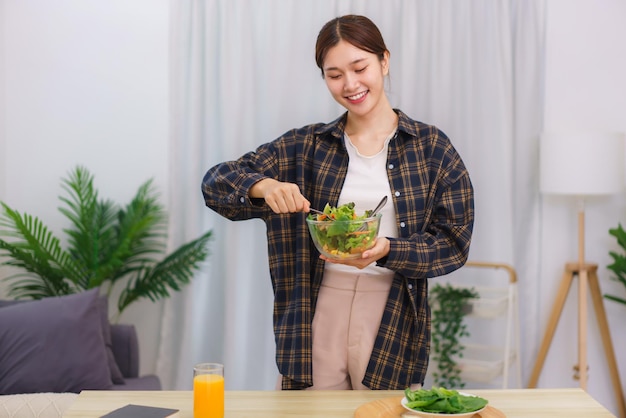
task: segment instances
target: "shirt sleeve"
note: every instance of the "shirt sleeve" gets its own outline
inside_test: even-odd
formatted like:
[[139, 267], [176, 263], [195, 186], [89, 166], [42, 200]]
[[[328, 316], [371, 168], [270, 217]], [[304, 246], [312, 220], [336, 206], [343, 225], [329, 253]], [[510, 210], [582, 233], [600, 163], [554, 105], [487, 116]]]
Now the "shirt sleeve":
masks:
[[242, 220], [267, 216], [270, 210], [262, 199], [250, 199], [249, 194], [250, 188], [259, 181], [266, 178], [276, 178], [277, 145], [280, 138], [274, 142], [262, 145], [252, 152], [247, 153], [236, 160], [219, 163], [208, 170], [202, 181], [202, 192], [206, 206], [212, 209], [221, 215], [231, 220]]
[[410, 226], [413, 230], [406, 236], [390, 239], [390, 251], [388, 256], [378, 261], [379, 265], [395, 271], [410, 279], [422, 279], [447, 274], [461, 267], [467, 261], [472, 235], [474, 219], [474, 193], [469, 174], [460, 156], [445, 137], [434, 146], [441, 152], [432, 152], [439, 162], [435, 164], [431, 161], [428, 165], [438, 167], [434, 174], [425, 175], [421, 172], [421, 177], [431, 178], [433, 183], [429, 190], [430, 195], [415, 197], [426, 206], [423, 218], [414, 221]]

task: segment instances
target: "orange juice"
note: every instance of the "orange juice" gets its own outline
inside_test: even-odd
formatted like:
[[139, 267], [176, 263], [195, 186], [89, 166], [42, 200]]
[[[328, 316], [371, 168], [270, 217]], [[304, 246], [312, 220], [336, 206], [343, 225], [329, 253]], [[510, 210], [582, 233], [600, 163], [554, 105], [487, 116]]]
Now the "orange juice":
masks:
[[194, 412], [194, 418], [224, 418], [224, 376], [216, 374], [201, 374], [195, 376], [193, 380]]

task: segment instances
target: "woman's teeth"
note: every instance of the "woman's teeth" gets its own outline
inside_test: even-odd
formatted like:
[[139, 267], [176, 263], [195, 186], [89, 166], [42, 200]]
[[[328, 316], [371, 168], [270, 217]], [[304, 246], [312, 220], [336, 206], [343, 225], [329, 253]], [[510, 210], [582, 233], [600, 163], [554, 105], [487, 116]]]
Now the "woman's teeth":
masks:
[[353, 96], [348, 96], [348, 99], [351, 100], [358, 100], [364, 96], [368, 92], [366, 91], [359, 93]]

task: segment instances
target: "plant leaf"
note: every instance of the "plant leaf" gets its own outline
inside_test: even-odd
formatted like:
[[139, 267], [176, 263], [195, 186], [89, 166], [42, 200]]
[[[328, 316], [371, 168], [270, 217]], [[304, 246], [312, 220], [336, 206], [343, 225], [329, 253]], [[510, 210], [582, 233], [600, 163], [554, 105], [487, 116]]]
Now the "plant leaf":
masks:
[[[20, 268], [28, 272], [23, 275], [15, 275], [5, 279], [10, 283], [8, 295], [38, 299], [44, 297], [62, 295], [72, 293], [81, 274], [80, 267], [75, 264], [69, 254], [62, 249], [59, 241], [38, 218], [27, 214], [22, 215], [2, 202], [2, 214], [0, 218], [0, 236], [13, 238], [9, 241], [0, 238], [0, 258], [4, 260], [1, 264]], [[25, 275], [31, 279], [25, 282], [14, 280]]]
[[[613, 259], [613, 263], [612, 263], [606, 267], [616, 275], [610, 279], [620, 282], [626, 289], [626, 232], [620, 223], [617, 228], [609, 229], [609, 234], [615, 237], [619, 246], [625, 251], [621, 254], [610, 250], [609, 254]], [[609, 300], [616, 302], [621, 303], [626, 305], [626, 300], [625, 298], [614, 295], [605, 294], [604, 297]]]
[[12, 296], [36, 298], [74, 293], [94, 287], [109, 288], [105, 291], [109, 296], [117, 282], [126, 281], [118, 300], [119, 314], [132, 302], [145, 297], [155, 300], [168, 296], [171, 290], [178, 290], [190, 281], [194, 273], [208, 255], [207, 243], [211, 235], [211, 231], [175, 250], [169, 255], [164, 257], [167, 234], [167, 216], [151, 179], [142, 184], [130, 202], [122, 207], [112, 201], [100, 199], [94, 184], [94, 178], [85, 167], [76, 166], [61, 183], [66, 194], [59, 197], [61, 205], [58, 209], [69, 221], [70, 225], [63, 229], [67, 237], [67, 251], [61, 248], [60, 241], [37, 217], [21, 214], [2, 203], [3, 212], [0, 216], [0, 260], [5, 265], [17, 268], [20, 272], [3, 279], [10, 283], [9, 291]]
[[180, 291], [181, 285], [189, 283], [195, 271], [209, 254], [207, 244], [213, 233], [209, 231], [198, 238], [183, 245], [153, 267], [144, 269], [141, 274], [130, 280], [120, 296], [118, 303], [118, 309], [120, 313], [133, 302], [141, 298], [148, 298], [154, 301], [170, 296], [169, 290]]
[[433, 373], [435, 385], [448, 388], [455, 387], [461, 388], [465, 386], [460, 377], [461, 372], [453, 357], [458, 356], [462, 358], [464, 347], [459, 338], [470, 335], [463, 321], [465, 316], [464, 306], [468, 300], [479, 297], [478, 293], [473, 289], [452, 286], [449, 282], [444, 285], [437, 283], [429, 290], [429, 302], [431, 306], [431, 325], [432, 359], [437, 365], [437, 372]]
[[114, 237], [114, 227], [116, 212], [116, 205], [110, 201], [98, 202], [98, 194], [93, 185], [93, 177], [84, 168], [79, 166], [62, 183], [69, 197], [60, 197], [61, 202], [65, 203], [66, 207], [60, 207], [59, 211], [71, 221], [71, 226], [63, 230], [68, 236], [69, 252], [75, 260], [83, 266], [84, 273], [80, 280], [80, 286], [85, 289], [100, 286], [102, 282], [102, 271], [109, 268], [106, 261], [108, 250]]

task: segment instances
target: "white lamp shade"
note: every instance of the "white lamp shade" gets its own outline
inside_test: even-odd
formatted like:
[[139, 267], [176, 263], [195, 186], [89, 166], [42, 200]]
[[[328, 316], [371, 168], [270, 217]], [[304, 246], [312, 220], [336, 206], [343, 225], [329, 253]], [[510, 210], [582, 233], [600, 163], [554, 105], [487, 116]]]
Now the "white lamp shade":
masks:
[[618, 193], [624, 188], [624, 133], [611, 133], [576, 131], [573, 132], [548, 132], [541, 135], [540, 142], [540, 189], [542, 193], [553, 194], [580, 195], [604, 195]]

